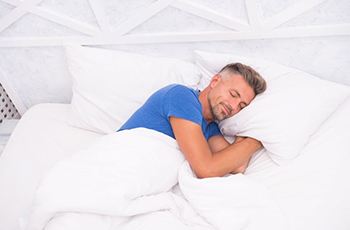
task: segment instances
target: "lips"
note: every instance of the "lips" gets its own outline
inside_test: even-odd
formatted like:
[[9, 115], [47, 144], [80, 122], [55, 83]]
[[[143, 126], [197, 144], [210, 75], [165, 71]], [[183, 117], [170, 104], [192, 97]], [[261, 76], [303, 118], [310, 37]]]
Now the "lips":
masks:
[[226, 105], [222, 104], [224, 115], [227, 116], [230, 114], [230, 110], [229, 109]]

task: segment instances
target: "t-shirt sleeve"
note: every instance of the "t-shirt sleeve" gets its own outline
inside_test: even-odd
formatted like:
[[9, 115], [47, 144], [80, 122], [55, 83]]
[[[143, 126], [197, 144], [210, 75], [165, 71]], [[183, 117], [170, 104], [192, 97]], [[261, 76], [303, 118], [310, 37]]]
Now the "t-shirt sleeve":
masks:
[[199, 101], [198, 101], [197, 97], [191, 90], [184, 86], [179, 85], [170, 89], [167, 93], [164, 98], [164, 113], [167, 117], [168, 121], [171, 116], [191, 121], [201, 126], [202, 120], [202, 113]]
[[213, 122], [209, 124], [208, 127], [208, 135], [207, 139], [209, 139], [211, 137], [218, 135], [222, 135], [218, 126], [217, 123]]

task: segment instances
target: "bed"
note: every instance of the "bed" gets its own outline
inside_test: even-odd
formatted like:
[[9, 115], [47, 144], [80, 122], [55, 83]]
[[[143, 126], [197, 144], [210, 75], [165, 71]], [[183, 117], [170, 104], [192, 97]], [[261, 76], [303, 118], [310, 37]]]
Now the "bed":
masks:
[[[175, 62], [177, 67], [183, 65], [171, 78], [163, 78], [165, 69], [154, 72], [154, 62], [168, 68], [174, 64], [174, 60], [158, 59], [149, 62], [149, 66], [136, 69], [145, 75], [145, 68], [151, 71], [156, 80], [148, 79], [153, 87], [168, 82], [185, 81], [186, 85], [197, 84], [200, 88], [207, 80], [205, 75], [218, 65], [232, 58], [247, 62], [267, 75], [271, 86], [265, 95], [260, 97], [240, 116], [220, 125], [223, 134], [242, 134], [258, 138], [260, 134], [254, 130], [263, 131], [261, 138], [267, 149], [259, 150], [253, 157], [245, 174], [232, 175], [222, 178], [198, 180], [185, 165], [180, 167], [182, 159], [169, 156], [162, 158], [163, 153], [149, 158], [161, 160], [151, 163], [150, 169], [140, 167], [143, 172], [156, 170], [152, 177], [159, 177], [155, 181], [142, 175], [136, 177], [145, 177], [131, 187], [136, 191], [151, 190], [150, 194], [137, 196], [151, 199], [114, 210], [115, 204], [110, 211], [112, 201], [102, 205], [95, 202], [99, 197], [85, 191], [81, 193], [74, 186], [68, 177], [74, 178], [75, 169], [59, 167], [70, 161], [70, 157], [91, 155], [89, 149], [96, 149], [100, 158], [103, 151], [119, 152], [115, 148], [124, 142], [134, 145], [132, 140], [124, 139], [107, 150], [99, 149], [110, 142], [101, 142], [99, 147], [94, 144], [115, 134], [115, 130], [144, 99], [151, 90], [137, 78], [127, 78], [124, 83], [132, 86], [139, 91], [131, 97], [128, 90], [123, 94], [114, 87], [110, 87], [112, 79], [101, 79], [100, 72], [96, 75], [93, 70], [102, 56], [112, 60], [128, 61], [128, 57], [135, 63], [137, 57], [143, 63], [151, 58], [128, 53], [76, 46], [66, 48], [68, 64], [75, 81], [72, 104], [49, 103], [36, 105], [25, 113], [12, 135], [0, 159], [1, 207], [1, 228], [6, 229], [27, 229], [29, 220], [36, 220], [28, 229], [73, 229], [77, 227], [87, 229], [179, 229], [223, 229], [232, 228], [255, 229], [348, 229], [350, 212], [349, 185], [348, 181], [350, 156], [349, 130], [350, 96], [348, 87], [321, 80], [289, 68], [255, 59], [202, 52], [196, 51], [200, 58], [197, 68], [182, 62]], [[275, 97], [290, 100], [277, 95], [290, 95], [288, 87], [294, 88], [294, 84], [299, 85], [299, 94], [304, 98], [306, 106], [299, 102], [302, 113], [287, 118], [289, 125], [282, 119], [273, 118], [276, 127], [271, 127], [275, 134], [282, 124], [286, 124], [276, 137], [283, 137], [287, 135], [287, 139], [277, 139], [266, 131], [265, 124], [261, 127], [256, 123], [263, 123], [265, 113], [256, 114], [262, 104], [271, 114], [267, 117], [269, 122], [275, 113], [282, 118], [287, 109], [272, 111], [273, 107], [279, 107]], [[97, 174], [90, 175], [83, 166], [83, 177], [96, 178], [95, 185], [104, 180], [109, 182], [100, 186], [104, 190], [115, 191], [108, 185], [116, 179], [104, 161]], [[106, 68], [105, 76], [125, 75], [124, 68]], [[56, 200], [69, 206], [59, 207], [54, 211], [47, 211], [48, 200]], [[162, 179], [175, 174], [172, 184], [154, 189], [155, 184], [168, 183]], [[313, 84], [316, 91], [309, 96], [314, 105], [310, 105], [302, 90], [310, 94], [309, 84]], [[120, 157], [119, 161], [126, 167], [122, 171], [135, 169]], [[287, 130], [294, 134], [293, 126], [298, 126], [296, 135], [289, 136], [282, 131]], [[125, 103], [122, 110], [113, 110], [115, 103]], [[164, 168], [171, 168], [177, 165], [173, 174], [167, 174]], [[149, 134], [140, 132], [138, 141], [142, 147], [142, 137]], [[60, 195], [74, 193], [78, 191], [74, 199]], [[79, 205], [92, 201], [93, 208]], [[100, 86], [91, 81], [97, 76], [100, 80]], [[275, 150], [279, 153], [282, 146], [285, 156], [277, 156]], [[196, 75], [197, 71], [202, 72], [200, 80]], [[65, 173], [70, 174], [64, 179], [59, 177]], [[184, 79], [192, 71], [193, 77]], [[107, 171], [103, 173], [101, 167], [107, 167]], [[294, 95], [293, 101], [300, 101]], [[147, 157], [141, 161], [147, 162]]]
[[[313, 139], [305, 149], [302, 156], [291, 165], [282, 169], [272, 164], [263, 152], [256, 155], [247, 171], [246, 175], [259, 181], [269, 187], [288, 218], [290, 229], [347, 229], [350, 224], [348, 217], [350, 213], [349, 205], [350, 201], [348, 196], [350, 189], [348, 181], [349, 169], [348, 164], [350, 160], [349, 151], [349, 134], [348, 129], [350, 125], [346, 115], [350, 113], [350, 98], [344, 104], [323, 127], [321, 131], [314, 135]], [[0, 161], [1, 165], [1, 217], [2, 229], [20, 229], [20, 217], [30, 210], [30, 206], [35, 190], [43, 176], [55, 162], [70, 154], [99, 137], [98, 134], [69, 126], [66, 119], [67, 111], [70, 105], [66, 104], [42, 104], [34, 107], [23, 117], [12, 136]], [[164, 226], [169, 217], [164, 213], [164, 223], [156, 218], [156, 223]]]
[[[0, 158], [0, 230], [61, 230], [82, 229], [87, 230], [182, 229], [187, 230], [242, 229], [246, 230], [267, 229], [271, 230], [350, 229], [350, 179], [350, 128], [349, 45], [349, 1], [278, 1], [187, 1], [181, 0], [135, 1], [131, 3], [88, 1], [57, 3], [53, 1], [30, 1], [23, 3], [5, 0], [1, 2], [0, 32], [6, 34], [0, 38], [0, 80], [22, 117], [11, 136]], [[260, 140], [265, 148], [254, 154], [245, 173], [229, 175], [221, 178], [197, 179], [172, 140], [149, 130], [140, 129], [120, 135], [114, 132], [148, 97], [154, 90], [171, 83], [183, 84], [193, 88], [203, 89], [218, 70], [229, 62], [241, 62], [255, 68], [268, 82], [268, 90], [240, 113], [220, 124], [220, 130], [230, 142], [236, 135], [249, 136]], [[139, 156], [140, 149], [148, 153]]]
[[[42, 104], [32, 108], [32, 110], [25, 115], [11, 137], [1, 158], [1, 206], [6, 208], [1, 208], [1, 229], [19, 229], [18, 217], [28, 210], [33, 195], [41, 177], [55, 162], [63, 157], [72, 153], [77, 149], [85, 145], [99, 136], [96, 133], [83, 131], [80, 129], [73, 128], [66, 123], [67, 110], [69, 109], [69, 105], [65, 104]], [[33, 130], [35, 130], [35, 138], [33, 135]]]

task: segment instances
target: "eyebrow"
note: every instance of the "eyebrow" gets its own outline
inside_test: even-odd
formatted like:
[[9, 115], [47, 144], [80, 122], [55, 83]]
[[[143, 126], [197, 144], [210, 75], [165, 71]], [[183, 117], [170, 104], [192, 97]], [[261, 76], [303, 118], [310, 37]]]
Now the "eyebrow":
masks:
[[[234, 91], [235, 91], [235, 92], [241, 99], [241, 94], [235, 89], [230, 89]], [[243, 105], [246, 106], [249, 104], [244, 101], [241, 102], [245, 104]]]

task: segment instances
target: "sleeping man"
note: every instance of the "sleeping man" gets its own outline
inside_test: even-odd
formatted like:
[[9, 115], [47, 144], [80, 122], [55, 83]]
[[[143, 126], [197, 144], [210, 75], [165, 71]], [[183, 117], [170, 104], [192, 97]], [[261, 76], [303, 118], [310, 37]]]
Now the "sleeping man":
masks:
[[220, 72], [213, 76], [209, 84], [203, 91], [195, 90], [179, 84], [173, 84], [165, 87], [155, 92], [126, 122], [118, 131], [142, 127], [155, 130], [165, 134], [175, 139], [189, 164], [194, 172], [199, 178], [215, 177], [223, 176], [229, 173], [240, 173], [245, 171], [251, 157], [262, 145], [259, 141], [248, 137], [237, 137], [233, 144], [228, 143], [220, 132], [216, 122], [221, 121], [234, 115], [250, 104], [257, 94], [264, 92], [266, 88], [266, 82], [255, 70], [248, 66], [238, 63], [233, 63], [225, 66]]

